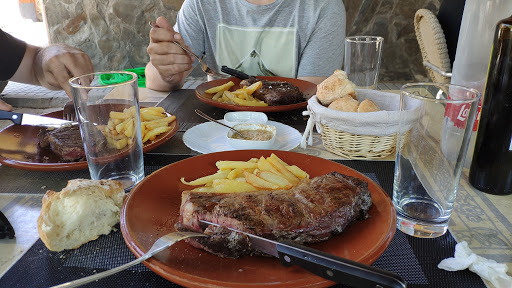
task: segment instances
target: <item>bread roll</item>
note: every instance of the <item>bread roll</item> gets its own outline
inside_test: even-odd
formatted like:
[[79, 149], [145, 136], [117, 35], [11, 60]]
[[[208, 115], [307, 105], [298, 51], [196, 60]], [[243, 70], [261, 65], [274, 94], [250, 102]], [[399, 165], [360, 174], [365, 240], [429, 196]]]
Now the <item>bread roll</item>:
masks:
[[364, 99], [359, 105], [357, 112], [373, 112], [380, 111], [380, 109], [376, 103], [368, 99]]
[[111, 180], [98, 180], [76, 179], [68, 181], [68, 185], [60, 192], [57, 192], [49, 190], [44, 196], [42, 202], [42, 209], [37, 221], [38, 232], [41, 239], [49, 250], [54, 251], [61, 251], [65, 249], [73, 249], [77, 248], [83, 244], [96, 239], [102, 234], [106, 235], [110, 233], [114, 225], [118, 223], [120, 219], [120, 211], [125, 195], [124, 189], [120, 182]]
[[327, 106], [329, 105], [334, 101], [348, 95], [352, 97], [357, 100], [357, 95], [355, 89], [355, 84], [348, 80], [347, 75], [344, 71], [339, 70], [335, 70], [334, 73], [317, 86], [317, 92], [316, 96], [322, 105]]
[[332, 102], [328, 107], [328, 108], [344, 112], [356, 112], [358, 111], [359, 101], [355, 99], [348, 95], [343, 97]]

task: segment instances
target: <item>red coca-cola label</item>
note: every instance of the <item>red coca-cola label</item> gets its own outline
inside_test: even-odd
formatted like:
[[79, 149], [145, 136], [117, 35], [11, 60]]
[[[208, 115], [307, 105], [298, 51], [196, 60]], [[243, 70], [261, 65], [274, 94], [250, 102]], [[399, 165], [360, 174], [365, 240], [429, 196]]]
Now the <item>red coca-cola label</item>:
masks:
[[455, 127], [463, 129], [466, 126], [467, 118], [469, 115], [471, 104], [465, 103], [467, 104], [454, 104], [448, 103], [447, 105], [446, 103], [445, 116], [446, 116], [453, 122]]
[[480, 118], [482, 105], [482, 100], [480, 100], [477, 111], [477, 113], [474, 124], [473, 128], [473, 132], [477, 131]]
[[[450, 103], [446, 104], [445, 115], [453, 122], [455, 127], [461, 128], [465, 127], [470, 110], [471, 106], [472, 105], [468, 103], [464, 104], [453, 104]], [[481, 108], [481, 100], [478, 106], [477, 115], [476, 115], [473, 127], [473, 131], [477, 131], [478, 127], [478, 123], [480, 118]]]

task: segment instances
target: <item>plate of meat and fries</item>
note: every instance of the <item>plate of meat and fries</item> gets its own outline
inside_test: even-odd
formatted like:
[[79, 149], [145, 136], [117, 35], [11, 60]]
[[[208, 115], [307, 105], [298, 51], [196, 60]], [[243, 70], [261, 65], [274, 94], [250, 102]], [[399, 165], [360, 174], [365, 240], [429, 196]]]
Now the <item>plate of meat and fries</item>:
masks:
[[[174, 225], [179, 222], [183, 191], [190, 190], [209, 192], [227, 192], [246, 191], [246, 184], [263, 185], [259, 180], [250, 180], [242, 185], [227, 181], [238, 178], [244, 171], [252, 175], [244, 175], [248, 180], [258, 175], [271, 182], [280, 183], [271, 176], [262, 176], [259, 172], [268, 171], [264, 167], [274, 161], [293, 168], [288, 170], [298, 177], [314, 178], [334, 171], [367, 181], [373, 204], [369, 211], [370, 218], [352, 223], [341, 233], [323, 242], [306, 245], [318, 250], [365, 264], [371, 264], [383, 253], [390, 243], [396, 230], [396, 215], [391, 200], [384, 190], [372, 180], [357, 171], [332, 161], [317, 157], [288, 151], [266, 150], [244, 150], [212, 153], [197, 156], [173, 163], [160, 169], [148, 176], [131, 191], [121, 211], [121, 228], [123, 236], [130, 250], [138, 257], [144, 254], [159, 237], [176, 230]], [[192, 246], [185, 241], [181, 241], [143, 263], [156, 273], [174, 283], [189, 287], [329, 287], [333, 283], [294, 266], [284, 268], [276, 258], [260, 256], [246, 256], [236, 259], [222, 258]], [[254, 162], [265, 161], [259, 170], [248, 171], [242, 167], [254, 167]], [[209, 178], [216, 178], [219, 185], [207, 185]], [[284, 187], [289, 184], [281, 183]]]
[[[26, 170], [47, 171], [63, 171], [87, 169], [88, 165], [85, 158], [78, 161], [65, 161], [56, 153], [49, 148], [41, 148], [38, 135], [43, 128], [38, 126], [16, 125], [11, 125], [0, 131], [0, 163], [9, 166]], [[142, 132], [144, 142], [143, 145], [143, 152], [146, 153], [156, 148], [164, 143], [172, 137], [178, 130], [178, 123], [174, 115], [170, 115], [160, 107], [141, 107], [141, 117], [143, 129]], [[116, 113], [112, 114], [109, 120], [112, 124], [105, 123], [102, 129], [119, 130], [116, 137], [115, 141], [109, 141], [120, 151], [126, 147], [126, 141], [122, 138], [124, 133], [129, 133], [126, 129], [130, 127], [127, 120], [130, 117], [125, 117], [123, 109], [115, 109]], [[62, 119], [63, 115], [63, 110], [53, 112], [42, 115], [44, 116]], [[117, 117], [117, 120], [112, 118], [112, 116]], [[160, 121], [162, 123], [154, 123]]]
[[[251, 95], [254, 91], [249, 87], [240, 87], [241, 79], [235, 77], [224, 79], [219, 79], [206, 82], [199, 85], [195, 91], [197, 98], [201, 101], [212, 106], [228, 110], [237, 111], [277, 112], [295, 110], [307, 107], [307, 100], [312, 96], [316, 94], [317, 85], [310, 82], [298, 79], [273, 76], [258, 76], [255, 78], [263, 80], [282, 82], [287, 82], [297, 87], [303, 95], [304, 101], [294, 104], [270, 106], [257, 99]], [[218, 92], [221, 91], [230, 82], [234, 83], [224, 90], [230, 92], [219, 98]]]

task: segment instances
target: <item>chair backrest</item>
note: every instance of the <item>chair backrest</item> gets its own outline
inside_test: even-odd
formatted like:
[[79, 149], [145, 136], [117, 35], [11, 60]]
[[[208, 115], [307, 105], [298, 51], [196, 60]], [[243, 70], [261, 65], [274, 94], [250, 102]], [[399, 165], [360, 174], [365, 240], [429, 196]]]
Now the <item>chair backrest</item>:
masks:
[[[450, 61], [447, 48], [445, 36], [437, 18], [430, 10], [424, 9], [420, 9], [415, 13], [414, 23], [416, 36], [422, 55], [423, 61], [428, 62], [439, 68], [442, 72], [450, 73], [451, 71]], [[430, 78], [433, 82], [442, 83], [450, 83], [450, 78], [442, 75], [434, 70], [426, 66], [427, 71]]]

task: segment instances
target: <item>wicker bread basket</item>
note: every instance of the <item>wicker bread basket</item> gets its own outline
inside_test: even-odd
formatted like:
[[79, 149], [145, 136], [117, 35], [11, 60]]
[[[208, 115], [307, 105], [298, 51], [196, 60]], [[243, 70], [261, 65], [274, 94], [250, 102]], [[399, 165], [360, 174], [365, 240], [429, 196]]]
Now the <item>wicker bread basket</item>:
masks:
[[326, 150], [333, 153], [348, 159], [381, 159], [386, 157], [395, 152], [396, 144], [396, 134], [384, 136], [360, 135], [350, 133], [337, 130], [325, 125], [319, 124], [322, 126], [321, 139]]
[[[304, 115], [310, 115], [301, 146], [305, 149], [308, 135], [311, 143], [313, 126], [320, 133], [324, 148], [328, 151], [348, 159], [383, 159], [396, 151], [396, 142], [399, 120], [399, 95], [380, 91], [361, 89], [357, 89], [358, 98], [359, 102], [367, 98], [373, 101], [384, 111], [366, 113], [348, 112], [342, 112], [327, 108], [319, 103], [315, 95], [308, 102], [308, 111], [304, 111]], [[410, 117], [412, 122], [414, 117]]]

